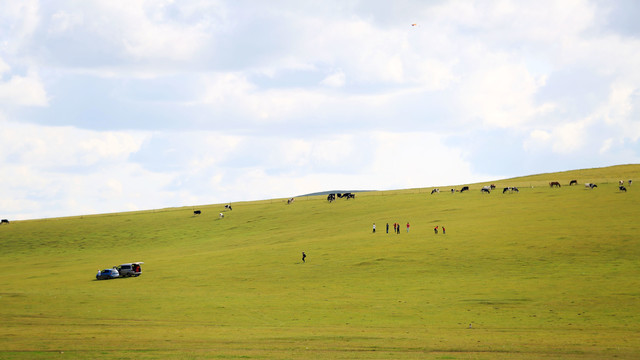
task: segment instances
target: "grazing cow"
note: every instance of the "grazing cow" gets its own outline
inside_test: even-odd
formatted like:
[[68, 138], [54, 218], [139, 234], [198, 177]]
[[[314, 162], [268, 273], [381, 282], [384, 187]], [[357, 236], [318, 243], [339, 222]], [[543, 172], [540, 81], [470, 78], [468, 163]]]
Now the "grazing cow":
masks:
[[495, 184], [491, 184], [490, 187], [491, 190], [493, 190], [497, 187], [496, 186]]
[[550, 187], [561, 187], [561, 184], [559, 182], [555, 181], [549, 183]]
[[336, 194], [334, 193], [330, 193], [332, 194], [328, 194], [327, 199], [327, 201], [332, 202], [336, 200]]
[[289, 200], [288, 198], [287, 204], [292, 204], [290, 203], [294, 202], [295, 199], [294, 198], [290, 198]]
[[345, 193], [341, 195], [344, 197], [346, 197], [346, 199], [355, 199], [355, 194], [351, 193]]
[[454, 193], [456, 190], [452, 188], [451, 191], [451, 193]]
[[576, 185], [578, 184], [577, 180], [571, 180], [569, 185], [572, 186], [572, 185]]
[[503, 190], [503, 194], [507, 192], [508, 190], [509, 192], [509, 187], [505, 187]]
[[219, 218], [224, 218], [224, 214], [223, 213], [219, 213]]
[[626, 192], [627, 190], [625, 186], [621, 185], [619, 187], [620, 192], [621, 191], [622, 191]]
[[439, 188], [434, 188], [436, 189], [432, 189], [431, 194], [438, 193], [440, 192]]
[[597, 187], [597, 185], [592, 183], [585, 183], [585, 187], [588, 188], [592, 189], [596, 187]]
[[2, 219], [0, 223], [3, 224], [9, 224], [9, 220], [7, 219]]
[[194, 215], [200, 215], [201, 214], [201, 210], [197, 210], [193, 211]]
[[228, 205], [225, 205], [225, 210], [232, 210], [232, 208], [230, 204], [226, 204]]
[[490, 187], [484, 187], [482, 188], [481, 189], [481, 193], [490, 193]]
[[619, 180], [619, 186], [623, 186], [624, 185], [624, 181], [623, 180]]
[[511, 193], [515, 192], [519, 192], [518, 188], [516, 187], [505, 187], [503, 190], [503, 194], [507, 192], [507, 191]]
[[465, 187], [462, 187], [460, 191], [461, 193], [465, 191], [468, 191], [469, 189], [469, 187], [467, 186], [463, 186]]

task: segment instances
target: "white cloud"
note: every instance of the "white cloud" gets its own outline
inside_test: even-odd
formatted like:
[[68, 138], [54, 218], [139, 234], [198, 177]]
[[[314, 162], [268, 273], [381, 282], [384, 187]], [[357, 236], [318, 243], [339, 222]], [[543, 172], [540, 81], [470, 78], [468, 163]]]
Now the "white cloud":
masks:
[[2, 58], [0, 58], [0, 75], [2, 75], [4, 73], [9, 71], [10, 70], [10, 66], [6, 63], [4, 62]]
[[196, 102], [215, 105], [223, 105], [233, 100], [246, 96], [256, 88], [243, 74], [229, 73], [220, 73], [218, 74], [208, 74], [203, 80], [204, 86], [204, 90], [200, 98]]
[[55, 12], [51, 17], [51, 23], [49, 28], [49, 32], [54, 34], [57, 33], [62, 33], [73, 30], [78, 27], [84, 25], [84, 15], [79, 12], [69, 12], [62, 10]]
[[[0, 81], [0, 105], [37, 106], [46, 106], [50, 103], [44, 86], [38, 75], [34, 72], [30, 72], [25, 76], [21, 76], [15, 75], [5, 82]], [[0, 61], [0, 74], [9, 72], [9, 66]]]
[[141, 134], [120, 132], [101, 132], [77, 129], [69, 127], [50, 127], [31, 125], [23, 125], [5, 121], [0, 137], [0, 155], [6, 161], [10, 161], [14, 163], [25, 163], [38, 168], [72, 167], [77, 166], [91, 166], [108, 162], [118, 162], [126, 160], [128, 156], [139, 148], [145, 135]]
[[68, 127], [60, 128], [17, 124], [6, 121], [2, 123], [3, 130], [0, 134], [0, 163], [4, 164], [0, 177], [7, 194], [0, 199], [0, 207], [11, 214], [13, 218], [26, 218], [60, 216], [172, 206], [178, 204], [180, 199], [164, 189], [176, 174], [148, 171], [128, 161], [129, 155], [137, 150], [147, 135], [136, 133], [112, 132], [105, 133], [76, 129]]
[[528, 122], [537, 111], [534, 101], [534, 97], [537, 91], [544, 83], [546, 79], [533, 76], [523, 64], [519, 64], [503, 54], [493, 54], [479, 49], [477, 57], [483, 59], [471, 73], [461, 79], [460, 101], [470, 119], [479, 119], [487, 125], [499, 127], [518, 127]]
[[640, 140], [640, 120], [634, 118], [640, 111], [640, 83], [629, 83], [625, 81], [612, 84], [608, 101], [599, 111], [604, 119], [605, 123], [617, 130], [620, 139], [629, 139], [634, 142]]
[[374, 162], [371, 166], [370, 173], [370, 181], [375, 188], [396, 188], [419, 187], [442, 185], [453, 185], [466, 182], [479, 181], [488, 179], [487, 175], [475, 173], [468, 162], [464, 158], [462, 149], [448, 146], [442, 142], [447, 138], [439, 133], [425, 132], [374, 132], [373, 137], [375, 144]]
[[345, 85], [346, 79], [344, 72], [340, 71], [338, 71], [328, 76], [324, 79], [321, 82], [321, 84], [326, 86], [339, 88], [337, 87], [342, 87]]
[[555, 128], [552, 133], [553, 143], [552, 147], [554, 152], [562, 154], [563, 153], [578, 151], [585, 145], [587, 125], [589, 118], [584, 120], [578, 121], [561, 125]]
[[528, 137], [523, 144], [523, 148], [528, 151], [535, 151], [540, 148], [547, 147], [551, 139], [551, 134], [546, 131], [537, 129], [530, 132]]
[[4, 1], [0, 3], [0, 28], [4, 33], [3, 38], [12, 39], [4, 44], [6, 49], [11, 52], [17, 51], [24, 43], [30, 39], [40, 25], [40, 8], [38, 0], [27, 0], [23, 1]]

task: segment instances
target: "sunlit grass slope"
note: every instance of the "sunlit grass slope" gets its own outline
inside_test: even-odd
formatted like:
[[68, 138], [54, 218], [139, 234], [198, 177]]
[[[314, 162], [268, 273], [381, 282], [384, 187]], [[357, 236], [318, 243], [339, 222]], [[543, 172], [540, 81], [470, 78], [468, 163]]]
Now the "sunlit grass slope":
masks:
[[[638, 358], [640, 351], [640, 184], [628, 186], [626, 194], [618, 190], [617, 180], [640, 179], [640, 164], [532, 176], [492, 182], [499, 187], [489, 195], [480, 193], [481, 184], [472, 184], [470, 192], [452, 193], [442, 186], [439, 194], [429, 195], [432, 188], [361, 193], [353, 200], [326, 201], [324, 196], [299, 198], [289, 206], [283, 199], [235, 203], [231, 212], [218, 205], [140, 212], [14, 222], [0, 226], [0, 358], [137, 359], [248, 358], [271, 359], [416, 359], [571, 359]], [[95, 282], [97, 269], [134, 261], [145, 261], [142, 277]], [[401, 234], [386, 234], [386, 224], [401, 223]], [[518, 186], [521, 192], [501, 194], [504, 186]], [[434, 234], [434, 226], [446, 227], [446, 234]], [[560, 181], [562, 188], [549, 188], [548, 181]], [[596, 189], [584, 189], [585, 181], [599, 184]], [[308, 254], [306, 264], [301, 261], [302, 250]], [[567, 186], [572, 179], [578, 180], [579, 186]], [[371, 233], [375, 221], [378, 233]]]

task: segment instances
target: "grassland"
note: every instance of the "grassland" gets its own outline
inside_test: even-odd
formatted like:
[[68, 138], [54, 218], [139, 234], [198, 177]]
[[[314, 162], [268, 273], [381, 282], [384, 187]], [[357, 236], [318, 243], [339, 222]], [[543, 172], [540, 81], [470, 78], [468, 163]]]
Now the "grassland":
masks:
[[[499, 187], [518, 186], [521, 192], [481, 194], [479, 184], [472, 184], [469, 192], [430, 194], [430, 188], [361, 193], [354, 199], [328, 203], [323, 196], [300, 198], [289, 206], [284, 199], [237, 203], [219, 220], [222, 204], [151, 211], [11, 222], [0, 226], [0, 358], [5, 359], [355, 359], [634, 359], [640, 357], [640, 190], [631, 185], [625, 194], [617, 189], [618, 179], [640, 179], [640, 164], [537, 175], [493, 182]], [[95, 281], [96, 270], [130, 261], [144, 261], [143, 274], [137, 278]], [[401, 234], [386, 234], [385, 224], [402, 223]], [[447, 228], [446, 235], [433, 233], [435, 225]], [[562, 188], [549, 188], [548, 181], [561, 181]], [[597, 189], [584, 189], [585, 181], [599, 184]], [[569, 180], [578, 179], [580, 186], [568, 187]], [[301, 251], [308, 253], [306, 264], [301, 262]], [[202, 215], [194, 216], [193, 209], [202, 210]], [[375, 221], [378, 233], [370, 231]]]

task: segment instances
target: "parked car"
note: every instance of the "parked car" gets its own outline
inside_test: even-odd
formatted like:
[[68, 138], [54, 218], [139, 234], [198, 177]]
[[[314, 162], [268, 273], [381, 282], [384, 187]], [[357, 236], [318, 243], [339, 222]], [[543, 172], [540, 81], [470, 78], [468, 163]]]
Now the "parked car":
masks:
[[118, 271], [114, 268], [110, 269], [99, 270], [96, 276], [96, 280], [111, 279], [117, 278], [120, 276]]
[[121, 277], [128, 277], [133, 276], [138, 277], [141, 273], [141, 264], [144, 264], [144, 262], [132, 262], [134, 263], [130, 263], [122, 264], [116, 267], [119, 273], [120, 278]]

